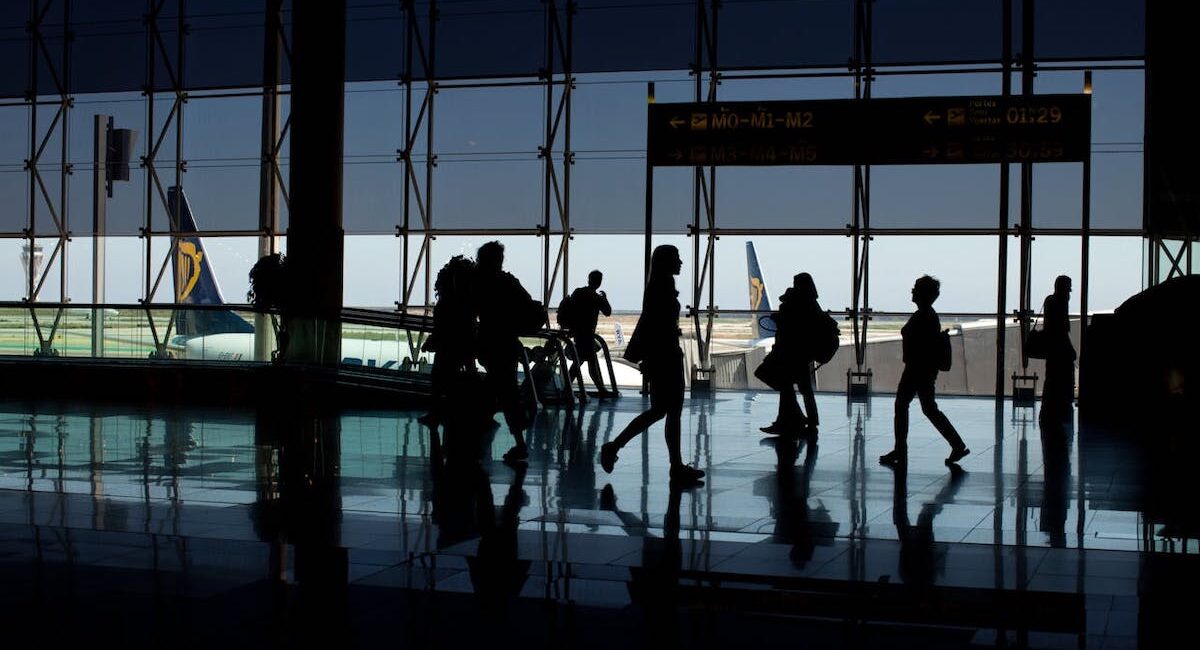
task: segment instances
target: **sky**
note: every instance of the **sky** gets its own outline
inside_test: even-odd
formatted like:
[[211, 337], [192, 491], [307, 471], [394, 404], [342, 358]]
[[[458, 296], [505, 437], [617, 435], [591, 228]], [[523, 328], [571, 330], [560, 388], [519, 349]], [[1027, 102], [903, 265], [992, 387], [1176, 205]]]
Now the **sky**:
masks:
[[[577, 154], [572, 183], [572, 218], [578, 229], [570, 247], [571, 286], [578, 286], [593, 267], [606, 273], [605, 286], [616, 310], [639, 308], [643, 247], [642, 235], [605, 233], [634, 230], [643, 222], [645, 81], [655, 79], [659, 102], [692, 100], [693, 85], [684, 74], [581, 76], [572, 115], [572, 148]], [[436, 95], [434, 215], [441, 226], [535, 226], [542, 218], [542, 167], [535, 150], [542, 143], [545, 96], [539, 88], [444, 90]], [[192, 99], [185, 107], [184, 153], [190, 164], [183, 181], [200, 228], [253, 227], [257, 217], [259, 99]], [[877, 236], [871, 245], [871, 305], [878, 311], [908, 311], [911, 280], [927, 272], [942, 279], [941, 312], [990, 312], [996, 308], [998, 242], [995, 236]], [[402, 168], [394, 160], [403, 139], [403, 95], [394, 84], [353, 85], [346, 97], [344, 220], [348, 231], [390, 233], [399, 219]], [[850, 221], [850, 168], [787, 168], [721, 169], [718, 173], [718, 222], [720, 226], [838, 227]], [[1141, 71], [1108, 71], [1094, 74], [1092, 223], [1100, 227], [1136, 227], [1140, 224], [1143, 117]], [[998, 201], [996, 165], [873, 168], [872, 209], [876, 226], [995, 227]], [[780, 295], [796, 272], [812, 272], [826, 309], [842, 310], [850, 304], [851, 241], [843, 236], [723, 236], [717, 243], [716, 306], [727, 309], [747, 308], [744, 241], [754, 240], [772, 298]], [[128, 96], [80, 96], [71, 119], [70, 151], [77, 168], [70, 185], [72, 224], [90, 222], [91, 114], [115, 114], [117, 126], [139, 129], [139, 150], [146, 144], [144, 99]], [[386, 233], [346, 237], [345, 300], [349, 305], [391, 306], [400, 294], [400, 239]], [[1142, 287], [1143, 245], [1139, 237], [1097, 237], [1092, 240], [1090, 307], [1109, 310]], [[5, 198], [0, 228], [10, 232], [23, 226], [29, 184], [20, 164], [28, 155], [28, 109], [0, 107], [0, 192]], [[665, 231], [653, 243], [673, 243], [684, 251], [685, 267], [679, 281], [683, 304], [691, 304], [691, 240], [681, 234], [692, 213], [690, 172], [658, 171], [655, 183], [655, 220]], [[1080, 197], [1079, 165], [1040, 165], [1035, 175], [1034, 222], [1038, 227], [1078, 225]], [[850, 97], [849, 79], [726, 80], [719, 89], [720, 99], [805, 99]], [[875, 96], [999, 94], [999, 74], [880, 76]], [[139, 238], [107, 237], [107, 301], [134, 302], [142, 295], [146, 261]], [[204, 242], [227, 300], [242, 301], [258, 245], [253, 237], [207, 237]], [[1080, 275], [1080, 242], [1076, 237], [1037, 237], [1032, 262], [1034, 296], [1049, 293], [1056, 274]], [[541, 286], [541, 239], [529, 236], [500, 237], [508, 248], [508, 267], [529, 288]], [[146, 176], [135, 169], [135, 181], [118, 186], [109, 207], [111, 222], [132, 233], [143, 217]], [[77, 303], [91, 300], [91, 240], [75, 229], [68, 256], [68, 296]], [[10, 272], [0, 274], [0, 300], [19, 300], [24, 294], [19, 239], [0, 239], [0, 259], [8, 259]], [[441, 236], [432, 244], [435, 268], [454, 254], [471, 253], [490, 236]], [[1037, 93], [1077, 92], [1082, 84], [1082, 72], [1040, 73]], [[1017, 241], [1009, 240], [1009, 307], [1016, 304]], [[156, 242], [151, 273], [157, 273], [167, 242]], [[48, 280], [43, 299], [58, 299], [56, 271]], [[159, 160], [173, 160], [174, 143], [168, 136]], [[58, 175], [47, 175], [54, 193]], [[170, 104], [159, 102], [160, 120]]]

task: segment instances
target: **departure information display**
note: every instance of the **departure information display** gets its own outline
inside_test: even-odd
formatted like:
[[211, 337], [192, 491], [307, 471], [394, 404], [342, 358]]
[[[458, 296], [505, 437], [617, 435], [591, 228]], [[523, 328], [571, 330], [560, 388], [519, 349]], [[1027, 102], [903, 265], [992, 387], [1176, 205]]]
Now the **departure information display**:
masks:
[[1090, 153], [1091, 104], [1089, 95], [1038, 95], [1029, 97], [959, 96], [888, 99], [649, 104], [648, 118], [648, 155], [653, 166], [711, 166], [957, 164], [1035, 162], [1078, 162]]

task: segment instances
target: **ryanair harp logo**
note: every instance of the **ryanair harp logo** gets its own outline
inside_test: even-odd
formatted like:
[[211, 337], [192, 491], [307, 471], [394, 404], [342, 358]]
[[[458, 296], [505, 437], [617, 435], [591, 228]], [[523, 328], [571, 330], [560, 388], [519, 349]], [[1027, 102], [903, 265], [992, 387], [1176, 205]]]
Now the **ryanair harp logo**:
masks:
[[202, 266], [203, 252], [199, 250], [194, 242], [179, 242], [176, 263], [176, 285], [179, 294], [177, 300], [181, 302], [187, 299], [195, 287], [200, 277]]
[[750, 303], [754, 311], [760, 310], [764, 293], [764, 286], [762, 280], [757, 277], [750, 277]]

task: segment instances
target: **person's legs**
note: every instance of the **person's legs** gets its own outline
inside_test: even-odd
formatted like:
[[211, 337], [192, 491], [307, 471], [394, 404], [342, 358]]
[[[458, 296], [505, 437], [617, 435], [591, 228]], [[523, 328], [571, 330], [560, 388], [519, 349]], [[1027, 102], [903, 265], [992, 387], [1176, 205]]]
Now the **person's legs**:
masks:
[[598, 392], [602, 394], [606, 393], [605, 385], [603, 380], [595, 342], [590, 335], [576, 338], [574, 344], [579, 365], [587, 364], [589, 377]]
[[952, 452], [946, 463], [953, 463], [965, 456], [969, 451], [957, 431], [945, 415], [938, 407], [935, 400], [935, 388], [936, 372], [934, 374], [922, 377], [917, 387], [917, 392], [922, 411], [943, 437], [950, 444]]
[[589, 375], [593, 384], [601, 395], [611, 392], [606, 387], [602, 374], [600, 365], [597, 354], [594, 350], [587, 361], [589, 371]]
[[774, 422], [767, 426], [759, 428], [766, 433], [783, 433], [805, 425], [805, 418], [799, 406], [795, 389], [793, 384], [789, 383], [779, 391], [779, 402], [777, 416]]
[[666, 445], [668, 450], [669, 462], [672, 467], [684, 465], [681, 454], [681, 409], [667, 412], [664, 430], [664, 436]]
[[580, 375], [580, 366], [582, 363], [582, 359], [580, 355], [580, 349], [576, 343], [571, 342], [566, 344], [566, 353], [571, 362], [569, 367], [568, 376], [571, 381], [575, 381]]
[[618, 435], [612, 442], [607, 444], [613, 445], [614, 450], [620, 450], [637, 436], [645, 431], [653, 424], [668, 414], [664, 410], [653, 407], [635, 417]]
[[1045, 413], [1056, 416], [1065, 414], [1069, 412], [1074, 396], [1074, 362], [1068, 357], [1047, 359], [1046, 366], [1046, 376], [1043, 388], [1043, 399], [1042, 408]]
[[528, 453], [524, 433], [526, 426], [526, 419], [521, 399], [516, 367], [518, 360], [515, 350], [502, 350], [490, 355], [483, 364], [487, 372], [487, 381], [497, 399], [505, 417], [505, 421], [514, 439], [514, 447], [505, 454], [505, 460], [519, 461], [528, 458]]
[[914, 373], [906, 366], [902, 373], [897, 389], [894, 412], [894, 446], [892, 450], [880, 458], [880, 462], [886, 464], [898, 464], [907, 461], [907, 440], [909, 420], [909, 406], [916, 393], [916, 386]]

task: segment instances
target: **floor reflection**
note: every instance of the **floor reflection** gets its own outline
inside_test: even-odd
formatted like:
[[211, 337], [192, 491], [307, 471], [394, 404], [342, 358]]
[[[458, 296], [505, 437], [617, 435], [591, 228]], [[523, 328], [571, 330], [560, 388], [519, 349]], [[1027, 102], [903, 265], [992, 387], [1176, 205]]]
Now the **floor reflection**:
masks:
[[[610, 476], [597, 467], [597, 450], [643, 408], [638, 398], [539, 412], [529, 433], [530, 464], [510, 467], [499, 460], [510, 442], [502, 424], [446, 430], [436, 437], [407, 412], [316, 412], [298, 403], [254, 412], [213, 409], [133, 409], [95, 404], [0, 403], [0, 539], [15, 557], [149, 572], [160, 593], [262, 583], [281, 604], [281, 621], [320, 620], [323, 631], [351, 630], [355, 618], [317, 614], [352, 611], [353, 586], [470, 594], [480, 615], [506, 619], [522, 598], [639, 609], [664, 643], [680, 642], [673, 626], [653, 627], [671, 608], [705, 602], [704, 582], [716, 575], [784, 588], [787, 580], [901, 584], [924, 589], [984, 589], [1136, 597], [1141, 555], [1183, 552], [1192, 523], [1178, 502], [1152, 498], [1191, 480], [1183, 471], [1167, 480], [1140, 464], [1151, 455], [1118, 434], [1011, 410], [999, 414], [990, 400], [945, 399], [945, 409], [975, 453], [960, 467], [945, 467], [940, 437], [929, 427], [912, 430], [909, 466], [893, 471], [869, 462], [890, 444], [891, 408], [886, 398], [849, 406], [843, 424], [828, 417], [818, 440], [762, 437], [756, 428], [775, 411], [774, 397], [745, 393], [692, 402], [684, 414], [684, 456], [709, 475], [702, 489], [670, 490], [661, 433], [653, 428]], [[842, 398], [821, 396], [823, 411], [832, 414]]]

